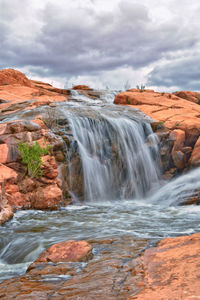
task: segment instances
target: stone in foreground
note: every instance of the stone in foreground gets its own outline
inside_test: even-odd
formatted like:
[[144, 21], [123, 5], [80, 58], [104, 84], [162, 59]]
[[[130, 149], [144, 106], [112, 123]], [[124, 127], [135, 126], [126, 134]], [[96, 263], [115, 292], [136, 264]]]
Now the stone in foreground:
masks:
[[92, 249], [91, 245], [87, 242], [83, 240], [81, 241], [74, 241], [70, 240], [62, 243], [58, 243], [53, 245], [48, 249], [46, 251], [42, 252], [35, 262], [37, 263], [40, 262], [51, 262], [55, 263], [60, 262], [77, 262], [86, 261], [91, 258], [92, 258]]

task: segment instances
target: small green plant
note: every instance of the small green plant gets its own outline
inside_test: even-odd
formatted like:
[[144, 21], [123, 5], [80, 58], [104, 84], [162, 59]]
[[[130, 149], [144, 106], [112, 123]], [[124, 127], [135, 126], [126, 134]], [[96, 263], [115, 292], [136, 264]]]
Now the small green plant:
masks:
[[18, 145], [18, 147], [22, 160], [22, 161], [27, 167], [26, 171], [31, 178], [37, 178], [41, 176], [42, 174], [41, 166], [42, 164], [42, 158], [41, 160], [42, 155], [46, 155], [48, 154], [51, 147], [50, 145], [45, 148], [43, 148], [38, 144], [40, 143], [36, 142], [32, 145], [30, 145], [26, 142], [27, 143], [21, 143], [21, 141]]
[[137, 85], [136, 88], [141, 92], [145, 91], [145, 85], [141, 84], [141, 86]]
[[131, 104], [130, 100], [127, 96], [126, 103], [127, 104]]

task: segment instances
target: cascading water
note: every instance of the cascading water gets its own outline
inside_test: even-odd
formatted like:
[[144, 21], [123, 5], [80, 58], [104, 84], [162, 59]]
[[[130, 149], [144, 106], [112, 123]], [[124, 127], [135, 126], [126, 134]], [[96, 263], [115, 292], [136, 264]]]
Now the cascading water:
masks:
[[[133, 116], [120, 116], [118, 112], [106, 114], [101, 112], [101, 110], [97, 111], [93, 110], [93, 118], [85, 117], [83, 111], [81, 116], [66, 113], [67, 118], [75, 139], [77, 142], [83, 169], [84, 190], [85, 192], [84, 199], [89, 201], [122, 199], [133, 198], [141, 198], [158, 182], [159, 170], [157, 162], [158, 152], [158, 142], [153, 133], [150, 124]], [[151, 139], [154, 143], [151, 148], [146, 141]]]

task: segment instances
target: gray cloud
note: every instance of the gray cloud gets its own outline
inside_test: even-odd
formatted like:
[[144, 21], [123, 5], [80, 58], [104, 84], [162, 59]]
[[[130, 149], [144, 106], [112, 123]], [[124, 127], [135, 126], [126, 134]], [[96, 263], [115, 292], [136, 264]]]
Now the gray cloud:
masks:
[[[125, 66], [131, 66], [134, 70], [158, 62], [163, 58], [176, 59], [176, 53], [195, 47], [199, 39], [200, 32], [187, 24], [184, 18], [166, 20], [158, 24], [152, 18], [148, 7], [131, 1], [122, 1], [111, 11], [98, 11], [94, 9], [94, 4], [86, 8], [71, 8], [67, 6], [48, 2], [44, 8], [38, 8], [35, 14], [35, 21], [28, 19], [32, 12], [27, 0], [14, 0], [10, 3], [5, 0], [0, 0], [0, 16], [2, 21], [0, 25], [0, 68], [11, 66], [18, 68], [29, 66], [30, 71], [41, 76], [74, 76], [84, 74], [97, 74], [103, 71], [113, 70]], [[168, 76], [162, 67], [156, 67], [149, 76], [149, 84], [163, 85], [162, 79], [167, 87], [175, 80], [175, 71], [172, 64], [166, 65]], [[179, 79], [179, 85], [183, 86], [187, 80]], [[179, 67], [187, 65], [187, 61], [183, 59]], [[24, 24], [25, 35], [20, 29]]]
[[181, 90], [185, 89], [186, 90], [196, 90], [196, 91], [200, 90], [200, 55], [195, 55], [188, 58], [184, 58], [171, 62], [165, 64], [159, 67], [157, 67], [149, 74], [148, 83], [149, 85], [158, 86], [164, 86], [169, 87], [176, 86]]

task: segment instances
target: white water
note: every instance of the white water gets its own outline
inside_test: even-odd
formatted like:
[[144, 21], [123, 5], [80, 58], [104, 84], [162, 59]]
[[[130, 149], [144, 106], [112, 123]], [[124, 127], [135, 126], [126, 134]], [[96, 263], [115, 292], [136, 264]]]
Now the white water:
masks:
[[[92, 111], [94, 118], [89, 118], [84, 116], [78, 116], [66, 113], [74, 137], [78, 145], [78, 150], [80, 154], [83, 168], [84, 186], [85, 194], [83, 199], [95, 202], [104, 199], [114, 199], [118, 198], [123, 199], [135, 197], [140, 198], [156, 184], [158, 184], [159, 174], [159, 170], [156, 159], [159, 155], [158, 146], [158, 141], [153, 133], [149, 124], [127, 116], [122, 116], [111, 112], [107, 115], [99, 111]], [[152, 148], [148, 147], [147, 140], [151, 140]], [[71, 192], [74, 194], [73, 189]]]
[[171, 181], [166, 184], [161, 188], [153, 195], [148, 199], [148, 202], [153, 203], [158, 203], [156, 204], [163, 203], [161, 204], [167, 206], [174, 205], [178, 205], [182, 203], [183, 201], [188, 199], [193, 196], [200, 194], [200, 167], [198, 168], [193, 170]]

